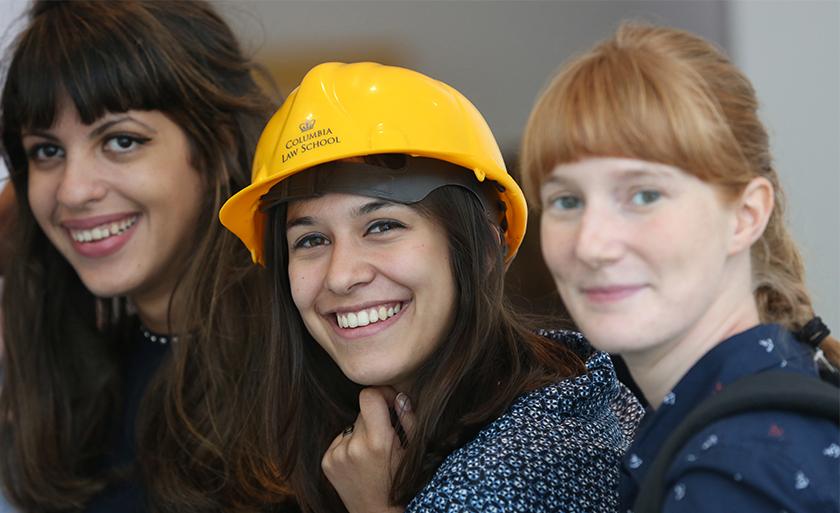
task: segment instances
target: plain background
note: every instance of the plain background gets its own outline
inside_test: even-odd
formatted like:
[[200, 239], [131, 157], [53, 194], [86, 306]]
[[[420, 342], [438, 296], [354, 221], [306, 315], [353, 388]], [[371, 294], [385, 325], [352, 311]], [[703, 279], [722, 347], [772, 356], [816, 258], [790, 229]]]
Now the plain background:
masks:
[[[453, 85], [471, 99], [485, 116], [497, 136], [510, 167], [515, 166], [520, 134], [534, 99], [554, 71], [568, 58], [610, 35], [620, 21], [629, 18], [686, 28], [721, 45], [752, 80], [761, 102], [761, 115], [769, 130], [776, 163], [789, 199], [788, 220], [807, 261], [808, 283], [819, 314], [840, 333], [840, 79], [840, 2], [835, 0], [669, 1], [438, 1], [434, 0], [332, 1], [213, 1], [234, 27], [247, 51], [267, 68], [283, 93], [288, 93], [310, 67], [324, 61], [372, 60], [415, 69]], [[539, 261], [538, 230], [529, 225], [528, 246], [521, 251], [513, 270], [512, 288], [528, 295], [536, 311], [556, 302], [552, 286]], [[26, 6], [22, 0], [0, 0], [0, 34], [5, 47], [12, 32], [7, 31]]]

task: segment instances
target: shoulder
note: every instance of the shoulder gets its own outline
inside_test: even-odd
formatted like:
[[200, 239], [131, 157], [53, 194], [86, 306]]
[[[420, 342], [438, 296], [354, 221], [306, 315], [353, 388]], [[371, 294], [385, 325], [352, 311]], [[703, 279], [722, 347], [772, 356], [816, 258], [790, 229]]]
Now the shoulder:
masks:
[[585, 359], [595, 351], [583, 334], [577, 331], [560, 329], [537, 329], [536, 333], [540, 336], [566, 345], [584, 359]]
[[623, 435], [609, 415], [591, 417], [565, 415], [547, 405], [558, 401], [562, 394], [559, 386], [555, 385], [523, 394], [506, 413], [484, 428], [474, 439], [448, 456], [427, 485], [409, 505], [408, 511], [469, 511], [532, 512], [568, 510], [600, 511], [614, 509], [617, 491], [618, 463], [626, 445]]
[[831, 421], [780, 411], [761, 411], [741, 414], [723, 419], [710, 425], [689, 441], [679, 453], [669, 471], [668, 482], [672, 486], [669, 501], [673, 503], [671, 510], [680, 511], [678, 502], [691, 503], [695, 494], [708, 504], [715, 503], [732, 505], [742, 503], [754, 509], [763, 502], [788, 511], [836, 511], [840, 502], [840, 489], [836, 486], [840, 479], [840, 431]]
[[537, 334], [568, 346], [585, 362], [586, 373], [559, 382], [553, 387], [559, 407], [569, 416], [576, 416], [584, 418], [591, 418], [599, 416], [608, 416], [617, 422], [623, 434], [628, 440], [632, 439], [636, 429], [644, 414], [644, 408], [632, 392], [619, 381], [609, 354], [594, 349], [581, 333], [565, 330], [540, 330]]

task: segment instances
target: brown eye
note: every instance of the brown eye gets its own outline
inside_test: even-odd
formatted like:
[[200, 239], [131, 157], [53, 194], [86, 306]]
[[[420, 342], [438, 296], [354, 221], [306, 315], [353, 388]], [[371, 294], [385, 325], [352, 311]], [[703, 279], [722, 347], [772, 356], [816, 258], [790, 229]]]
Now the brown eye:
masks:
[[107, 151], [115, 153], [126, 153], [134, 150], [149, 141], [149, 139], [124, 134], [120, 134], [108, 138], [105, 142], [104, 146]]
[[62, 148], [54, 144], [45, 143], [35, 145], [28, 151], [27, 155], [30, 160], [39, 161], [49, 160], [51, 159], [63, 157], [64, 152]]
[[300, 249], [311, 248], [328, 244], [329, 242], [325, 236], [315, 233], [317, 234], [309, 234], [302, 237], [295, 242], [293, 247], [296, 249]]
[[371, 224], [368, 228], [366, 233], [382, 233], [390, 231], [396, 229], [400, 229], [406, 227], [401, 223], [394, 220], [384, 220], [380, 221], [377, 221]]

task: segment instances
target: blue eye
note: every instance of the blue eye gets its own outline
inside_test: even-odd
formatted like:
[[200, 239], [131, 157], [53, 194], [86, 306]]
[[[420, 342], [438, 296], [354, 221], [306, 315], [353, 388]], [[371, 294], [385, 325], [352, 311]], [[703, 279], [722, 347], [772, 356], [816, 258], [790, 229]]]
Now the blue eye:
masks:
[[44, 161], [56, 158], [60, 158], [64, 156], [64, 151], [60, 146], [49, 143], [42, 143], [32, 146], [27, 153], [29, 160], [36, 161]]
[[641, 206], [648, 205], [655, 202], [660, 199], [661, 195], [660, 191], [652, 190], [641, 190], [633, 194], [631, 201], [634, 205]]
[[119, 134], [107, 138], [104, 144], [105, 150], [114, 153], [126, 153], [134, 150], [149, 141], [149, 139], [125, 134]]
[[397, 229], [405, 228], [405, 225], [397, 221], [393, 220], [383, 220], [379, 221], [376, 221], [370, 225], [367, 230], [366, 234], [377, 233], [382, 233]]
[[297, 240], [293, 245], [293, 249], [306, 249], [330, 244], [327, 238], [321, 234], [316, 233], [314, 234], [309, 234], [305, 235]]
[[564, 195], [549, 199], [548, 203], [550, 208], [561, 210], [570, 210], [580, 208], [582, 204], [582, 200], [576, 196], [568, 195]]

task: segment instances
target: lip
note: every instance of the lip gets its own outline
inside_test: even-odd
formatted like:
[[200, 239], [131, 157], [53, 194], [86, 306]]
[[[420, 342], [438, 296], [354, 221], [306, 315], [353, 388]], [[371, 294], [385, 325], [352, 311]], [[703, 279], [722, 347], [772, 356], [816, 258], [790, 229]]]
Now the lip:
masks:
[[[331, 311], [323, 315], [337, 335], [343, 339], [350, 340], [355, 340], [371, 336], [389, 328], [389, 327], [400, 319], [406, 310], [410, 309], [413, 304], [413, 300], [406, 300], [404, 301], [378, 301], [365, 303], [351, 308], [343, 308]], [[336, 313], [348, 313], [388, 303], [399, 303], [402, 305], [400, 311], [393, 316], [384, 321], [380, 321], [362, 327], [352, 328], [343, 328], [338, 325], [336, 318]]]
[[68, 230], [77, 230], [90, 229], [101, 225], [123, 220], [131, 217], [140, 216], [140, 212], [124, 212], [120, 213], [110, 214], [78, 219], [67, 219], [59, 221], [59, 225]]
[[[59, 223], [64, 229], [73, 249], [80, 255], [87, 258], [96, 259], [104, 258], [114, 254], [124, 247], [134, 234], [138, 225], [143, 221], [143, 216], [138, 213], [123, 213], [117, 214], [97, 216], [81, 219], [65, 220]], [[136, 222], [122, 233], [94, 242], [81, 242], [74, 240], [69, 230], [77, 230], [90, 229], [102, 225], [137, 216]]]
[[336, 314], [346, 314], [383, 305], [400, 303], [401, 304], [406, 304], [410, 302], [410, 299], [395, 299], [391, 300], [384, 300], [370, 301], [346, 307], [338, 307], [326, 310], [323, 311], [322, 315], [327, 316], [333, 316]]
[[645, 285], [614, 285], [610, 286], [588, 287], [580, 288], [589, 302], [597, 304], [607, 304], [619, 302], [634, 295], [646, 287]]

